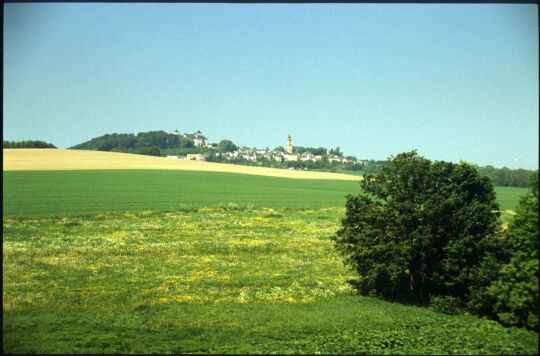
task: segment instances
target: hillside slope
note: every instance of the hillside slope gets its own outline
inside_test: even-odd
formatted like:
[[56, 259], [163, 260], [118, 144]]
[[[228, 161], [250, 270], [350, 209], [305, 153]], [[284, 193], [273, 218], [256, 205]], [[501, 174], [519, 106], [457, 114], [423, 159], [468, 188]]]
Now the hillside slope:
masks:
[[54, 149], [3, 149], [3, 170], [67, 170], [100, 169], [159, 169], [182, 170], [227, 172], [278, 177], [304, 179], [360, 180], [361, 177], [346, 174], [321, 172], [294, 171], [272, 168], [244, 166], [229, 164], [182, 160], [123, 153], [82, 150]]

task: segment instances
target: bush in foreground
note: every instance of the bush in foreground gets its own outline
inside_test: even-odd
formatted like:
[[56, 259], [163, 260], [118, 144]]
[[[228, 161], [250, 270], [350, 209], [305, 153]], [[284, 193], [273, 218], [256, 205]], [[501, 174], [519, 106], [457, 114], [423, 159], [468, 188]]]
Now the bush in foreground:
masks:
[[476, 300], [479, 311], [485, 311], [489, 296], [487, 289], [492, 281], [496, 279], [499, 268], [508, 257], [508, 245], [498, 232], [498, 205], [495, 201], [495, 194], [489, 178], [480, 176], [473, 166], [464, 162], [457, 164], [441, 161], [432, 162], [413, 151], [393, 156], [390, 163], [384, 166], [379, 174], [365, 177], [360, 183], [364, 192], [357, 196], [347, 196], [346, 215], [342, 222], [342, 227], [334, 238], [338, 248], [345, 257], [347, 262], [355, 267], [360, 277], [359, 287], [361, 294], [422, 303], [427, 303], [431, 295], [438, 296], [447, 296], [467, 303], [471, 300]]
[[516, 215], [508, 230], [507, 236], [512, 248], [512, 255], [510, 260], [501, 270], [499, 277], [489, 288], [488, 293], [495, 302], [493, 307], [498, 319], [502, 322], [509, 325], [523, 326], [538, 330], [539, 297], [538, 280], [539, 269], [538, 252], [539, 247], [538, 176], [536, 172], [531, 183], [531, 191], [521, 199]]

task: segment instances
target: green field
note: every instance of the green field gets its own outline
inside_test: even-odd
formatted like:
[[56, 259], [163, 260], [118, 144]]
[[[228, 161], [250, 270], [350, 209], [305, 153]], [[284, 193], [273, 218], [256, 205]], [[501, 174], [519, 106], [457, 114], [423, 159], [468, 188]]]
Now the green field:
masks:
[[533, 354], [537, 352], [537, 334], [523, 329], [505, 328], [495, 322], [467, 315], [449, 316], [424, 308], [403, 305], [355, 295], [347, 281], [355, 275], [343, 266], [329, 238], [336, 231], [344, 208], [303, 209], [239, 208], [201, 208], [190, 211], [95, 214], [83, 217], [3, 218], [3, 351], [10, 353], [259, 353], [484, 354]]
[[344, 206], [346, 193], [359, 191], [359, 183], [354, 181], [293, 179], [229, 173], [192, 171], [154, 170], [81, 170], [79, 171], [12, 171], [4, 172], [3, 183], [3, 207], [5, 216], [21, 215], [26, 216], [65, 215], [115, 211], [170, 210], [189, 207], [215, 207], [225, 204], [251, 205], [255, 206], [300, 208], [309, 207]]
[[[495, 322], [468, 315], [450, 316], [424, 308], [403, 305], [355, 295], [348, 282], [356, 275], [343, 265], [330, 239], [339, 227], [344, 213], [345, 194], [359, 192], [359, 183], [354, 181], [304, 180], [210, 172], [151, 170], [4, 172], [3, 267], [3, 351], [11, 353], [302, 353], [435, 354], [533, 354], [538, 352], [536, 333], [516, 328], [505, 328]], [[496, 188], [502, 210], [514, 208], [525, 189]]]
[[[82, 170], [78, 171], [3, 171], [3, 202], [4, 216], [19, 216], [76, 215], [100, 212], [158, 210], [171, 210], [198, 207], [214, 207], [230, 204], [270, 207], [313, 208], [334, 206], [343, 207], [345, 203], [345, 196], [350, 193], [355, 194], [360, 191], [359, 183], [354, 181], [293, 179], [229, 173], [161, 170]], [[514, 209], [521, 195], [525, 194], [526, 188], [496, 187], [497, 198], [503, 210]]]

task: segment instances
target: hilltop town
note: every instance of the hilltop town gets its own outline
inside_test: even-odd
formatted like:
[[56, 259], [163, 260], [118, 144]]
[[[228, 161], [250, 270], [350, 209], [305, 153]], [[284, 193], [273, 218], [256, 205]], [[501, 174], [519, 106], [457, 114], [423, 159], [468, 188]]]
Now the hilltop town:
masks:
[[167, 154], [165, 157], [190, 160], [207, 160], [211, 157], [211, 161], [221, 160], [226, 161], [232, 161], [245, 160], [253, 162], [262, 161], [291, 162], [329, 162], [346, 163], [352, 165], [356, 165], [368, 162], [360, 160], [353, 156], [344, 157], [338, 148], [329, 152], [322, 148], [314, 149], [300, 147], [294, 147], [292, 143], [292, 138], [289, 133], [286, 143], [286, 149], [281, 147], [274, 149], [265, 148], [263, 149], [245, 147], [237, 147], [233, 144], [236, 149], [224, 152], [216, 150], [220, 147], [215, 143], [210, 143], [207, 137], [200, 131], [190, 134], [186, 133], [182, 134], [177, 130], [173, 130], [172, 134], [185, 139], [193, 141], [194, 147], [204, 148], [217, 151], [213, 155], [212, 152], [198, 153], [188, 153], [184, 155], [172, 154]]
[[213, 143], [199, 130], [193, 133], [182, 133], [177, 129], [171, 132], [159, 131], [140, 132], [136, 134], [130, 133], [112, 133], [93, 138], [85, 142], [69, 147], [73, 149], [78, 149], [108, 151], [122, 152], [166, 157], [168, 159], [180, 159], [279, 168], [304, 170], [343, 171], [359, 171], [370, 173], [377, 172], [387, 161], [360, 160], [353, 156], [345, 155], [339, 147], [331, 148], [294, 146], [292, 136], [284, 137], [284, 146], [275, 147], [275, 149], [240, 146], [227, 139], [222, 139], [218, 142]]

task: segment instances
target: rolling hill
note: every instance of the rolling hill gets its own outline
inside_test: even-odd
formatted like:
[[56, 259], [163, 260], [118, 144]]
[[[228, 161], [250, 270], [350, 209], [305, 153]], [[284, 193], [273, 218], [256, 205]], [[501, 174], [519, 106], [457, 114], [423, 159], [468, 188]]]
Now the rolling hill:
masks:
[[3, 149], [3, 155], [4, 165], [2, 169], [6, 171], [17, 170], [73, 170], [96, 169], [158, 169], [204, 171], [237, 173], [277, 177], [303, 179], [361, 180], [361, 177], [339, 173], [315, 172], [287, 170], [273, 168], [244, 166], [228, 164], [197, 161], [191, 161], [124, 153], [81, 150], [55, 149]]

